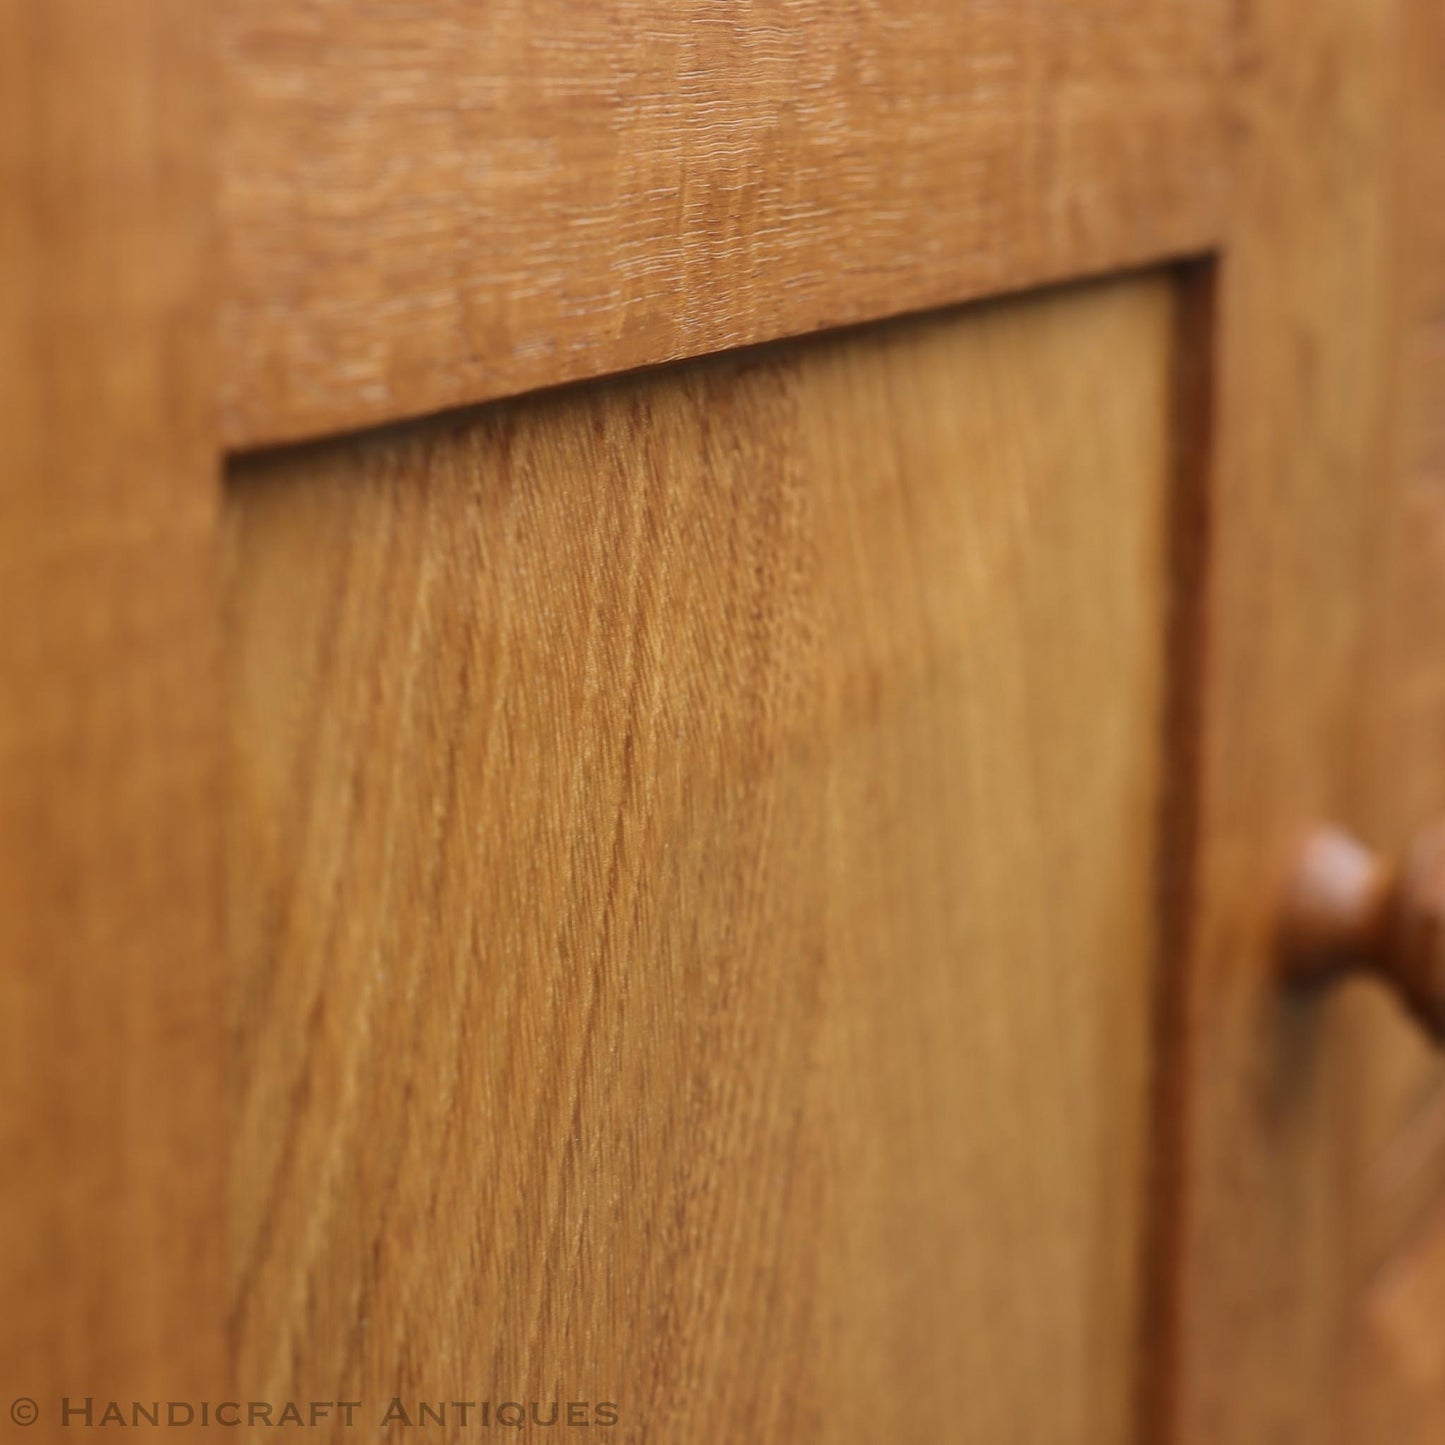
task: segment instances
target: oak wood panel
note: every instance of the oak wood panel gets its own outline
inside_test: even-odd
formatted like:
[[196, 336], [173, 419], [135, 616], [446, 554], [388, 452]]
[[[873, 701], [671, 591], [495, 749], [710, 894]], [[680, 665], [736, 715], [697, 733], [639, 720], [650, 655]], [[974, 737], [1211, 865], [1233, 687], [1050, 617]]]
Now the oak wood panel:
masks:
[[1408, 77], [1430, 71], [1422, 19], [1436, 5], [1406, 0], [1267, 1], [1241, 10], [1239, 78], [1232, 88], [1232, 205], [1220, 275], [1216, 465], [1211, 478], [1208, 587], [1202, 618], [1201, 765], [1180, 1036], [1185, 1076], [1178, 1140], [1185, 1164], [1179, 1203], [1170, 1430], [1176, 1440], [1372, 1441], [1401, 1439], [1400, 1374], [1367, 1406], [1360, 1401], [1362, 1351], [1377, 1349], [1378, 1269], [1407, 1239], [1405, 1201], [1390, 1180], [1428, 1145], [1432, 1120], [1422, 1111], [1405, 1134], [1407, 1093], [1422, 1081], [1423, 1055], [1381, 994], [1362, 984], [1312, 997], [1287, 997], [1277, 986], [1274, 923], [1285, 866], [1303, 828], [1320, 819], [1343, 822], [1380, 847], [1395, 848], [1442, 802], [1438, 529], [1417, 481], [1402, 484], [1408, 343], [1420, 314], [1409, 273], [1411, 211], [1430, 191], [1406, 152], [1439, 153], [1410, 115], [1424, 93]]
[[479, 4], [448, 0], [227, 0], [223, 189], [228, 291], [223, 320], [225, 437], [236, 446], [325, 434], [567, 381], [1201, 250], [1221, 240], [1220, 75], [1228, 41], [1224, 0], [934, 0], [903, 6], [782, 0], [742, 7], [667, 0]]
[[[1389, 432], [1383, 442], [1376, 491], [1377, 516], [1370, 538], [1369, 639], [1361, 661], [1365, 680], [1352, 756], [1356, 806], [1363, 826], [1387, 846], [1400, 847], [1411, 833], [1445, 812], [1445, 519], [1445, 310], [1445, 232], [1436, 208], [1445, 202], [1445, 163], [1440, 144], [1445, 103], [1445, 17], [1435, 4], [1406, 0], [1399, 12], [1397, 143], [1392, 168], [1393, 297], [1397, 330], [1386, 363], [1394, 393]], [[1388, 1009], [1377, 1008], [1364, 1047], [1359, 1150], [1372, 1207], [1360, 1201], [1377, 1255], [1390, 1252], [1445, 1185], [1445, 1097], [1436, 1097], [1445, 1077], [1432, 1050]]]
[[1348, 1439], [1362, 1442], [1385, 1440], [1426, 1444], [1438, 1439], [1445, 1402], [1445, 1334], [1440, 1327], [1442, 1302], [1445, 1298], [1445, 1195], [1437, 1195], [1432, 1206], [1394, 1253], [1369, 1280], [1358, 1318]]
[[1117, 1441], [1128, 1436], [1138, 1378], [1161, 729], [1175, 287], [1165, 276], [1131, 279], [750, 353], [234, 463], [227, 498], [229, 1058], [234, 1090], [231, 1274], [240, 1388], [263, 1397], [617, 1402], [620, 1439], [851, 1441], [870, 1419], [918, 1440]]
[[[1395, 394], [1376, 493], [1366, 677], [1353, 760], [1360, 822], [1393, 847], [1445, 811], [1445, 446], [1445, 181], [1445, 11], [1429, 0], [1402, 0], [1397, 21], [1396, 151], [1391, 171], [1396, 335], [1386, 362]], [[1445, 1311], [1445, 1072], [1439, 1056], [1395, 1012], [1378, 1005], [1359, 1021], [1353, 1140], [1357, 1164], [1349, 1198], [1359, 1269], [1358, 1301], [1352, 1316], [1351, 1441], [1390, 1439], [1403, 1444], [1438, 1440], [1445, 1420], [1445, 1378], [1441, 1372]]]
[[[189, 0], [20, 0], [0, 6], [0, 710], [0, 1415], [7, 1438], [60, 1439], [59, 1393], [192, 1395], [225, 1386], [222, 1152], [215, 1146], [223, 1109], [219, 942], [219, 729], [214, 535], [221, 482], [215, 420], [211, 11]], [[11, 1413], [17, 1396], [36, 1402], [37, 1425]]]

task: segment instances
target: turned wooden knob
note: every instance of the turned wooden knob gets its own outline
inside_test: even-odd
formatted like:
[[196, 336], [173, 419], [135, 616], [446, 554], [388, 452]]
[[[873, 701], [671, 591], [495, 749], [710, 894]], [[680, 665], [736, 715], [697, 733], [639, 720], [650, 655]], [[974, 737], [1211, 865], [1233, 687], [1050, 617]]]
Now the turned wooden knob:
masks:
[[1322, 825], [1305, 838], [1291, 873], [1283, 909], [1280, 943], [1285, 976], [1298, 983], [1323, 982], [1349, 971], [1369, 972], [1387, 984], [1437, 1041], [1445, 1042], [1445, 821], [1421, 831], [1398, 862], [1379, 857], [1343, 830]]

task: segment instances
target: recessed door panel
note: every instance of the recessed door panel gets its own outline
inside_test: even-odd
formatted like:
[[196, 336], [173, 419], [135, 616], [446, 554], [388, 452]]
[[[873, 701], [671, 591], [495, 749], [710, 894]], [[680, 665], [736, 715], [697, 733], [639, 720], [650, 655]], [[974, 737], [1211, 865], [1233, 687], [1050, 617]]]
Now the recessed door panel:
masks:
[[457, 1401], [583, 1410], [621, 1439], [851, 1441], [881, 1428], [906, 1439], [1079, 1442], [1125, 1439], [1140, 1371], [1164, 694], [1175, 285], [1166, 275], [1097, 284], [751, 352], [232, 463], [226, 495], [232, 1303], [240, 1387], [253, 1398], [361, 1399], [369, 1415], [439, 1405], [460, 1439]]

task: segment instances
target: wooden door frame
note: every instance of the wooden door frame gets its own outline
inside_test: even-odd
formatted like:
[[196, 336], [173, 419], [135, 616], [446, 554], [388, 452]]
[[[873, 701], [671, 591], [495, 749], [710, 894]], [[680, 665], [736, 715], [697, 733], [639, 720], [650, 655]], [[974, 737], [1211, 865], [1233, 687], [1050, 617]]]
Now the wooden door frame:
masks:
[[37, 1400], [42, 1438], [61, 1431], [53, 1409], [60, 1396], [196, 1398], [224, 1387], [224, 1022], [219, 944], [220, 708], [216, 544], [222, 462], [216, 425], [215, 9], [191, 0], [19, 0], [0, 9], [0, 145], [7, 202], [0, 226], [0, 349], [5, 484], [0, 490], [0, 588], [7, 623], [0, 647], [0, 960], [0, 1069], [1, 1235], [6, 1241], [0, 1352], [6, 1401]]
[[[5, 1389], [13, 1396], [215, 1392], [228, 1377], [224, 1289], [225, 1036], [218, 920], [220, 653], [215, 545], [223, 463], [216, 328], [227, 289], [215, 216], [226, 135], [219, 105], [221, 11], [196, 0], [11, 0], [0, 19], [0, 143], [9, 191], [23, 198], [0, 230], [6, 469], [0, 575], [10, 623], [0, 656], [9, 709], [0, 724], [0, 946], [6, 1039], [0, 1144], [17, 1169], [0, 1197], [0, 1233], [28, 1247], [6, 1261]], [[1366, 608], [1365, 548], [1390, 421], [1398, 319], [1392, 280], [1401, 202], [1395, 165], [1405, 13], [1422, 0], [1255, 0], [1232, 14], [1222, 83], [1227, 201], [1203, 246], [1218, 267], [1210, 318], [1214, 408], [1198, 599], [1176, 631], [1198, 672], [1171, 724], [1196, 767], [1173, 798], [1180, 852], [1167, 895], [1164, 936], [1180, 946], [1168, 964], [1169, 1166], [1164, 1176], [1152, 1437], [1190, 1441], [1310, 1438], [1332, 1413], [1319, 1385], [1338, 1376], [1351, 1282], [1340, 1266], [1338, 1097], [1348, 1088], [1349, 1056], [1316, 1009], [1279, 1000], [1270, 972], [1272, 893], [1282, 858], [1304, 820], [1344, 813], [1351, 701]], [[970, 297], [1039, 279], [1001, 269], [968, 282]]]

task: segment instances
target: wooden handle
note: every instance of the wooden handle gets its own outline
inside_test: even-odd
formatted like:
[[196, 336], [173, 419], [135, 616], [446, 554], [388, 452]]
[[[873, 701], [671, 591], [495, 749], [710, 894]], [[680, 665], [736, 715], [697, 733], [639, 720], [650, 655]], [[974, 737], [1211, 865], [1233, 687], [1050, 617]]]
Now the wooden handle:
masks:
[[1445, 1044], [1445, 824], [1443, 820], [1419, 833], [1398, 863], [1378, 856], [1344, 831], [1327, 825], [1314, 829], [1303, 842], [1289, 879], [1281, 921], [1281, 956], [1287, 979], [1302, 984], [1326, 981], [1348, 971], [1368, 971], [1390, 986], [1436, 1040]]

